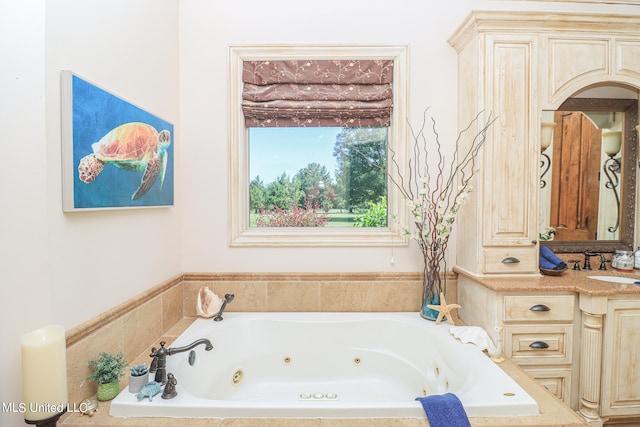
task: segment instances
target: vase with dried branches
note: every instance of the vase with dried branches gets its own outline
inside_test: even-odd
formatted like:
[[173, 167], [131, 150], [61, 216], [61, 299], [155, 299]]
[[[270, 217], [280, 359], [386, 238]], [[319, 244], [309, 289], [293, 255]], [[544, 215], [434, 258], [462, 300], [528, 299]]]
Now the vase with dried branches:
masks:
[[[439, 313], [427, 305], [439, 305], [441, 296], [446, 293], [446, 252], [453, 225], [459, 210], [466, 200], [473, 187], [472, 179], [478, 170], [477, 160], [479, 152], [486, 140], [486, 135], [494, 120], [489, 113], [486, 122], [480, 123], [481, 112], [462, 130], [458, 133], [452, 154], [447, 158], [444, 152], [434, 117], [430, 117], [431, 136], [427, 135], [427, 109], [424, 114], [421, 127], [416, 130], [409, 124], [411, 135], [410, 151], [406, 169], [401, 169], [397, 156], [397, 152], [390, 148], [389, 168], [385, 168], [368, 159], [371, 165], [384, 171], [392, 184], [397, 188], [407, 204], [411, 218], [410, 224], [406, 224], [395, 215], [391, 215], [397, 222], [401, 232], [416, 242], [422, 253], [424, 262], [424, 273], [421, 308], [421, 316], [434, 321]], [[472, 138], [468, 138], [474, 129], [478, 129]], [[354, 148], [361, 155], [365, 155]]]

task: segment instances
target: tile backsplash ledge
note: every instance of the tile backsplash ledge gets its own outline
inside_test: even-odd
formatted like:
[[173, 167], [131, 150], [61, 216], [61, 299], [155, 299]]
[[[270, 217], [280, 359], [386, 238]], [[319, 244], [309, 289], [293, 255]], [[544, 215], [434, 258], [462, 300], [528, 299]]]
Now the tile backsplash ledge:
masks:
[[[422, 290], [422, 273], [185, 273], [167, 280], [66, 332], [69, 401], [77, 403], [95, 394], [95, 383], [89, 383], [86, 379], [90, 374], [87, 362], [102, 351], [116, 353], [122, 351], [127, 361], [132, 361], [153, 344], [183, 318], [196, 316], [195, 306], [198, 289], [206, 285], [219, 296], [229, 293], [236, 295], [234, 301], [228, 305], [225, 311], [374, 311], [419, 311]], [[457, 293], [457, 276], [452, 273], [447, 276], [447, 294], [454, 300]], [[120, 388], [127, 386], [126, 375], [121, 382]]]

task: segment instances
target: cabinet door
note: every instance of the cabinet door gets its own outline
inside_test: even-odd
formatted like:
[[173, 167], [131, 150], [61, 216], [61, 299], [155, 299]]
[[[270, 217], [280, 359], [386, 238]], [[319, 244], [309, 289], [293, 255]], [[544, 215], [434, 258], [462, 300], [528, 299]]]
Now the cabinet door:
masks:
[[602, 415], [606, 416], [627, 415], [640, 415], [640, 300], [609, 300], [604, 331], [602, 389]]
[[[533, 77], [537, 64], [535, 39], [528, 37], [495, 37], [487, 37], [487, 100], [486, 107], [497, 119], [490, 132], [485, 148], [482, 170], [483, 184], [483, 210], [484, 214], [483, 241], [485, 259], [490, 260], [493, 253], [491, 247], [524, 247], [531, 250], [522, 255], [527, 258], [511, 265], [507, 272], [534, 272], [537, 268], [534, 230], [538, 220], [537, 187], [538, 183], [537, 168], [538, 157], [534, 145], [535, 140], [534, 129], [537, 92]], [[485, 261], [485, 273], [502, 273], [503, 268], [492, 268], [492, 264]]]
[[524, 370], [548, 390], [562, 400], [568, 405], [570, 405], [571, 369], [567, 368], [558, 367], [553, 368], [524, 368]]

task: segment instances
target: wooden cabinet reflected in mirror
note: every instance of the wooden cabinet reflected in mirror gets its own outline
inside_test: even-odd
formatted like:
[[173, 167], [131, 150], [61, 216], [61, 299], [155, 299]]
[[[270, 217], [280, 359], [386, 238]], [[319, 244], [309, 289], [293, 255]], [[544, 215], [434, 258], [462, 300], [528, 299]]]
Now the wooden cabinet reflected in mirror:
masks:
[[540, 229], [542, 234], [551, 226], [555, 232], [554, 240], [540, 242], [558, 252], [582, 252], [586, 250], [611, 253], [617, 249], [632, 249], [635, 217], [635, 190], [637, 139], [638, 99], [570, 98], [553, 113], [554, 128], [552, 145], [547, 148], [543, 143], [542, 158], [548, 157], [550, 172], [541, 177], [540, 204], [541, 208]]
[[[602, 132], [582, 111], [556, 111], [554, 119], [556, 124], [554, 133], [550, 214], [550, 226], [555, 228], [555, 241], [594, 240], [598, 239], [601, 164], [603, 163], [601, 153]], [[611, 204], [607, 204], [608, 212], [618, 216], [618, 209]], [[619, 191], [619, 188], [613, 187], [612, 190]], [[613, 236], [615, 240], [617, 233]]]

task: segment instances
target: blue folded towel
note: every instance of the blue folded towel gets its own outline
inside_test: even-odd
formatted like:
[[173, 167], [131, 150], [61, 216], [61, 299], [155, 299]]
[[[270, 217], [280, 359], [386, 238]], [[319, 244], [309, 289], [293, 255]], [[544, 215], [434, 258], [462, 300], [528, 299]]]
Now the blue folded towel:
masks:
[[447, 393], [442, 395], [433, 395], [425, 397], [419, 397], [415, 399], [422, 404], [431, 427], [471, 427], [468, 417], [460, 401], [457, 396], [451, 393]]
[[545, 246], [540, 245], [540, 252], [539, 267], [542, 268], [552, 270], [563, 270], [567, 268], [567, 264], [561, 259], [554, 254], [552, 250]]

